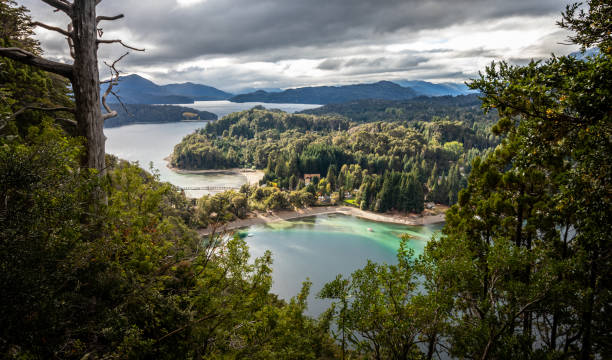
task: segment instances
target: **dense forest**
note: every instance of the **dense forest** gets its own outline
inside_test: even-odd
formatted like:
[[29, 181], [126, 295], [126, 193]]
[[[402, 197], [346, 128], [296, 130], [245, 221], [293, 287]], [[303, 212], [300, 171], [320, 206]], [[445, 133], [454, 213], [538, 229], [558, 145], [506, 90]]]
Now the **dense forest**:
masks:
[[115, 127], [137, 123], [160, 123], [175, 122], [187, 120], [217, 120], [217, 116], [212, 113], [185, 107], [170, 105], [122, 104], [109, 104], [110, 108], [117, 112], [117, 116], [104, 122], [104, 127]]
[[255, 108], [250, 110], [231, 114], [186, 137], [175, 149], [172, 159], [173, 166], [191, 169], [250, 167], [266, 170], [264, 181], [278, 184], [283, 189], [300, 190], [306, 185], [302, 179], [304, 174], [320, 174], [316, 184], [320, 195], [330, 195], [334, 192], [355, 192], [360, 208], [383, 212], [391, 210], [422, 212], [425, 200], [450, 205], [456, 202], [459, 190], [465, 186], [472, 159], [487, 153], [498, 141], [496, 137], [485, 135], [484, 129], [492, 125], [487, 116], [471, 117], [471, 122], [460, 122], [434, 116], [428, 121], [384, 121], [362, 124], [351, 123], [348, 118], [335, 114], [320, 116], [288, 113]]
[[[503, 62], [491, 64], [470, 86], [481, 93], [483, 110], [497, 112], [498, 118], [491, 130], [499, 143], [493, 150], [484, 150], [493, 143], [464, 121], [437, 119], [429, 121], [353, 124], [341, 116], [293, 115], [256, 109], [233, 115], [221, 125], [200, 131], [178, 147], [203, 143], [219, 151], [221, 160], [265, 167], [269, 177], [283, 180], [284, 170], [328, 170], [330, 187], [358, 180], [340, 180], [345, 165], [349, 175], [376, 176], [383, 186], [413, 186], [426, 166], [469, 173], [466, 185], [447, 214], [443, 232], [431, 240], [419, 258], [407, 249], [405, 235], [394, 265], [373, 263], [326, 284], [318, 296], [333, 303], [317, 320], [304, 315], [310, 282], [290, 301], [281, 300], [271, 293], [272, 253], [252, 260], [244, 240], [227, 234], [197, 235], [199, 221], [217, 222], [216, 207], [240, 215], [241, 199], [266, 197], [263, 189], [245, 189], [231, 198], [207, 197], [194, 207], [178, 189], [137, 167], [107, 155], [102, 172], [82, 160], [90, 145], [85, 137], [74, 137], [75, 105], [67, 79], [24, 64], [43, 52], [32, 37], [34, 25], [26, 10], [10, 0], [0, 0], [0, 54], [12, 54], [15, 46], [31, 54], [14, 60], [0, 56], [0, 324], [0, 357], [7, 359], [334, 359], [581, 359], [608, 359], [612, 357], [610, 308], [611, 300], [612, 133], [610, 103], [612, 95], [612, 5], [606, 0], [590, 0], [583, 12], [577, 4], [568, 6], [558, 26], [572, 31], [569, 41], [586, 49], [598, 46], [600, 53], [581, 59], [565, 55], [518, 67]], [[76, 7], [70, 1], [45, 1], [74, 16], [86, 0], [75, 0]], [[308, 132], [287, 124], [281, 129], [272, 128], [293, 117], [302, 121]], [[396, 167], [380, 174], [379, 162], [389, 164]], [[351, 138], [360, 136], [370, 155]], [[397, 148], [409, 155], [406, 162], [395, 152]], [[249, 153], [233, 147], [238, 145], [251, 148]]]
[[301, 111], [303, 113], [316, 115], [337, 114], [344, 116], [357, 123], [383, 121], [430, 121], [435, 118], [447, 117], [470, 124], [479, 123], [489, 123], [497, 119], [497, 113], [483, 114], [481, 107], [482, 103], [478, 95], [470, 95], [447, 96], [429, 97], [420, 97], [408, 100], [386, 100], [368, 99], [336, 104], [329, 104], [318, 108]]

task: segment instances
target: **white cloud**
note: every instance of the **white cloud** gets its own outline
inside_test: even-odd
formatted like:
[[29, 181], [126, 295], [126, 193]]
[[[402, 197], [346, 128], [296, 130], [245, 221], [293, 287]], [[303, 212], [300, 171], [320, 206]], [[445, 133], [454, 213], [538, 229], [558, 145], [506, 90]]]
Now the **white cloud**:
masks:
[[[139, 73], [161, 83], [193, 81], [232, 91], [247, 87], [282, 88], [312, 85], [344, 84], [384, 80], [417, 79], [435, 81], [465, 81], [494, 60], [504, 59], [521, 62], [529, 58], [547, 57], [550, 53], [569, 53], [576, 48], [557, 45], [567, 35], [554, 25], [567, 0], [513, 0], [433, 0], [423, 3], [416, 0], [338, 0], [334, 1], [324, 0], [148, 0], [145, 7], [142, 0], [104, 0], [98, 12], [107, 16], [125, 12], [126, 18], [116, 22], [104, 22], [104, 38], [121, 38], [131, 45], [148, 49], [145, 53], [131, 53], [120, 66], [124, 71]], [[31, 8], [33, 17], [64, 28], [67, 18], [38, 0], [22, 0], [21, 4]], [[49, 57], [68, 59], [65, 41], [60, 35], [43, 30], [36, 31]], [[125, 50], [116, 45], [101, 47], [100, 58], [111, 59], [118, 57]]]

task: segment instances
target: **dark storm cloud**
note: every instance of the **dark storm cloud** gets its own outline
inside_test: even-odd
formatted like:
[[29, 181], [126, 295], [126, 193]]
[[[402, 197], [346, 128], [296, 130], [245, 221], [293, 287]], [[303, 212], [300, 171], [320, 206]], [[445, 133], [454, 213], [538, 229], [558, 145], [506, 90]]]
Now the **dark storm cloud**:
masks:
[[[105, 24], [106, 28], [129, 32], [132, 39], [145, 44], [153, 45], [146, 58], [149, 63], [183, 60], [203, 55], [230, 55], [246, 53], [262, 53], [279, 48], [317, 46], [322, 44], [340, 46], [367, 42], [390, 34], [413, 33], [420, 30], [441, 28], [468, 22], [488, 21], [498, 18], [519, 15], [535, 16], [558, 13], [563, 5], [557, 0], [438, 0], [434, 1], [412, 0], [272, 0], [208, 0], [189, 6], [179, 6], [175, 0], [104, 0], [100, 6], [100, 13], [125, 13], [126, 19], [119, 22]], [[49, 7], [35, 0], [26, 0], [24, 4], [35, 8], [37, 14]]]
[[330, 58], [323, 61], [317, 66], [318, 69], [323, 70], [339, 70], [345, 62], [343, 60], [334, 58]]
[[[146, 74], [159, 82], [190, 81], [201, 82], [228, 89], [243, 87], [284, 87], [315, 84], [350, 83], [404, 78], [419, 79], [466, 79], [474, 70], [461, 63], [474, 67], [478, 58], [497, 58], [504, 53], [504, 45], [492, 41], [491, 46], [474, 45], [472, 49], [445, 43], [465, 31], [516, 30], [518, 20], [502, 21], [514, 17], [518, 19], [547, 17], [552, 25], [569, 0], [273, 0], [103, 0], [98, 8], [99, 15], [126, 14], [123, 20], [102, 23], [105, 39], [120, 38], [132, 45], [147, 48], [145, 53], [133, 53], [121, 63], [123, 71]], [[39, 0], [21, 0], [20, 4], [31, 8], [34, 19], [65, 27], [67, 18]], [[61, 35], [43, 30], [37, 30], [47, 56], [69, 62], [65, 41]], [[101, 46], [100, 59], [118, 58], [124, 51], [119, 45]], [[429, 34], [426, 47], [415, 46], [410, 50], [388, 50], [387, 46], [418, 43], [424, 31]], [[542, 52], [532, 48], [528, 53], [511, 56], [542, 56]], [[556, 36], [542, 39], [535, 47], [546, 47]], [[103, 77], [106, 70], [101, 62]], [[191, 1], [189, 6], [179, 5]]]

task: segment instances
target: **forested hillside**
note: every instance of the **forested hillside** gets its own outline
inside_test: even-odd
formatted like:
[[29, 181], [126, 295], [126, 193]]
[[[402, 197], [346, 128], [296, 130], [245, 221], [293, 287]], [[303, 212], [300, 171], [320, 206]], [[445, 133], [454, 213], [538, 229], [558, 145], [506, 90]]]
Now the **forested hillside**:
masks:
[[169, 105], [117, 104], [109, 104], [110, 108], [117, 112], [117, 116], [104, 122], [104, 127], [115, 127], [137, 123], [162, 123], [175, 122], [187, 120], [217, 120], [217, 116], [212, 113], [185, 107]]
[[400, 121], [416, 121], [427, 122], [441, 118], [462, 122], [476, 130], [482, 136], [488, 136], [494, 141], [494, 135], [490, 133], [490, 127], [497, 119], [497, 111], [492, 111], [484, 115], [481, 108], [482, 103], [478, 95], [462, 95], [460, 96], [420, 97], [415, 99], [395, 101], [369, 99], [337, 104], [330, 104], [315, 109], [305, 110], [301, 113], [320, 115], [338, 114], [349, 118], [351, 122]]
[[388, 81], [381, 81], [373, 84], [362, 84], [339, 86], [328, 86], [306, 87], [290, 89], [280, 92], [268, 92], [261, 90], [247, 94], [241, 94], [228, 99], [233, 102], [249, 102], [282, 103], [321, 104], [341, 103], [361, 99], [384, 99], [393, 100], [408, 99], [416, 97], [417, 93], [413, 90]]
[[314, 116], [255, 109], [231, 114], [184, 139], [175, 148], [171, 163], [179, 168], [194, 169], [253, 167], [266, 170], [264, 181], [270, 181], [290, 190], [304, 188], [303, 174], [317, 174], [331, 185], [325, 193], [358, 191], [359, 204], [362, 208], [383, 212], [392, 209], [421, 212], [425, 200], [451, 205], [456, 202], [458, 192], [465, 185], [471, 162], [475, 157], [484, 155], [488, 149], [497, 144], [495, 137], [479, 135], [473, 128], [483, 130], [492, 124], [486, 117], [480, 117], [482, 122], [474, 121], [470, 124], [434, 117], [432, 121], [411, 121], [379, 122], [351, 125], [348, 119], [339, 115]]

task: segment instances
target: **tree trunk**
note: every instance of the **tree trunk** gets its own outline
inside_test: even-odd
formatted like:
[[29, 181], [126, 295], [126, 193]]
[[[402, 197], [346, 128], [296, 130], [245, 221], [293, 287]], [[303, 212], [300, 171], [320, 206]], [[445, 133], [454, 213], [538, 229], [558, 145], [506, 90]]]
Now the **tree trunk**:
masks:
[[103, 123], [100, 105], [99, 80], [99, 74], [97, 56], [97, 43], [96, 0], [74, 0], [73, 11], [74, 43], [75, 60], [74, 65], [74, 75], [72, 81], [76, 105], [76, 118], [78, 135], [84, 137], [87, 142], [86, 153], [83, 161], [83, 165], [103, 173], [105, 168], [105, 137], [103, 131]]
[[587, 360], [591, 359], [592, 337], [591, 339], [593, 315], [596, 280], [596, 275], [595, 260], [591, 258], [589, 269], [589, 282], [586, 289], [587, 294], [585, 308], [582, 318], [582, 327], [583, 331], [582, 338], [582, 345], [580, 360]]

